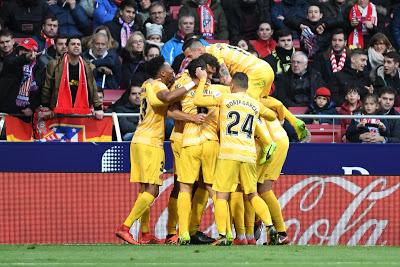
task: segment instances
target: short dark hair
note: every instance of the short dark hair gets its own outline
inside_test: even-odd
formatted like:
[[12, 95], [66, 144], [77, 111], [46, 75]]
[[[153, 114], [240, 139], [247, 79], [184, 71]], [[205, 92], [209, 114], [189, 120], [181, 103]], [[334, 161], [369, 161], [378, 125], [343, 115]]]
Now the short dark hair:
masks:
[[154, 44], [146, 44], [144, 48], [144, 55], [147, 56], [147, 53], [148, 55], [150, 49], [153, 48], [157, 48], [160, 52], [161, 55], [161, 50], [159, 46]]
[[289, 36], [289, 35], [292, 36], [293, 39], [293, 36], [291, 31], [287, 29], [282, 29], [280, 30], [279, 30], [274, 33], [275, 37], [275, 40], [277, 41], [280, 39], [278, 38]]
[[210, 54], [206, 53], [202, 55], [198, 58], [204, 60], [206, 64], [216, 68], [216, 72], [219, 72], [220, 65], [217, 58]]
[[203, 59], [197, 58], [192, 60], [187, 67], [189, 74], [191, 78], [196, 78], [196, 69], [199, 67], [205, 70], [206, 68], [206, 63]]
[[348, 86], [345, 91], [347, 93], [345, 93], [346, 95], [352, 92], [354, 92], [360, 94], [360, 89], [356, 86]]
[[400, 63], [400, 54], [395, 51], [389, 51], [391, 52], [387, 52], [382, 55], [385, 57], [387, 57], [392, 59], [396, 62], [394, 63]]
[[138, 10], [136, 1], [134, 0], [124, 0], [120, 5], [119, 9], [122, 10], [123, 10], [127, 7], [131, 7], [135, 9], [135, 11]]
[[245, 73], [241, 72], [236, 72], [232, 77], [232, 83], [233, 83], [239, 87], [245, 89], [249, 88], [248, 87], [248, 77]]
[[149, 11], [153, 9], [151, 8], [157, 7], [155, 6], [159, 6], [163, 8], [164, 10], [165, 11], [166, 11], [166, 7], [165, 6], [162, 2], [158, 1], [153, 1], [155, 2], [152, 2], [149, 8]]
[[51, 21], [58, 21], [57, 17], [53, 14], [51, 13], [47, 13], [44, 17], [42, 21], [42, 25], [44, 25], [49, 18]]
[[67, 36], [63, 34], [58, 34], [54, 39], [54, 43], [58, 43], [56, 42], [60, 39], [68, 39], [68, 36]]
[[200, 40], [201, 38], [201, 36], [193, 34], [189, 34], [185, 36], [184, 42], [182, 48], [183, 53], [186, 49], [191, 47], [195, 45], [201, 44]]
[[165, 60], [163, 56], [158, 56], [145, 63], [145, 69], [146, 73], [150, 75], [151, 78], [156, 78], [160, 70], [163, 66], [165, 62]]
[[311, 6], [315, 6], [319, 8], [319, 9], [322, 14], [321, 5], [318, 1], [314, 0], [310, 1], [309, 2], [309, 3], [307, 7], [307, 12], [308, 10]]
[[391, 94], [395, 96], [396, 98], [397, 94], [396, 90], [391, 87], [384, 87], [380, 89], [379, 92], [379, 97], [380, 97], [384, 94]]
[[343, 28], [336, 28], [332, 31], [331, 38], [332, 39], [334, 35], [343, 34], [344, 36], [344, 40], [347, 40], [347, 35]]
[[2, 29], [0, 31], [0, 37], [5, 36], [7, 36], [13, 38], [13, 33], [9, 30], [6, 28]]
[[368, 56], [367, 52], [366, 51], [366, 50], [358, 48], [358, 49], [351, 50], [350, 58], [352, 58], [354, 56], [359, 55], [363, 55]]
[[68, 46], [71, 40], [74, 39], [79, 39], [81, 42], [82, 44], [81, 37], [77, 36], [70, 36], [66, 38], [68, 39], [67, 40], [66, 45]]

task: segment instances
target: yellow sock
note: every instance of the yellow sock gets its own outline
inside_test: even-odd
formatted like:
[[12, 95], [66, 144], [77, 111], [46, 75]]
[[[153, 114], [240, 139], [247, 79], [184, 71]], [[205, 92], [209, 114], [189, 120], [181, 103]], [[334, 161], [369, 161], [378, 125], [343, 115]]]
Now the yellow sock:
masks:
[[130, 227], [131, 227], [134, 222], [142, 216], [146, 209], [149, 209], [150, 206], [153, 202], [155, 198], [154, 196], [147, 192], [143, 192], [137, 199], [130, 213], [126, 219], [124, 223], [125, 226]]
[[251, 204], [249, 200], [246, 198], [244, 201], [244, 219], [246, 236], [254, 236], [254, 231], [255, 217], [255, 213], [254, 209]]
[[268, 207], [270, 211], [272, 220], [277, 231], [280, 232], [284, 232], [287, 230], [286, 229], [279, 202], [274, 193], [271, 189], [261, 194], [260, 197], [264, 200]]
[[226, 235], [227, 233], [227, 221], [229, 216], [228, 212], [229, 210], [229, 206], [227, 200], [223, 199], [217, 199], [216, 201], [214, 215], [215, 213], [215, 219], [217, 226], [218, 233], [222, 235]]
[[190, 235], [194, 235], [199, 229], [200, 224], [203, 212], [206, 206], [208, 199], [208, 192], [205, 188], [198, 187], [193, 197], [192, 202], [192, 207], [190, 221], [189, 227], [189, 231]]
[[149, 227], [150, 217], [150, 207], [143, 212], [143, 213], [140, 219], [140, 221], [141, 229], [142, 233], [149, 233], [150, 231]]
[[229, 202], [230, 206], [230, 210], [233, 220], [235, 227], [236, 234], [237, 236], [241, 235], [245, 235], [245, 229], [244, 214], [244, 210], [243, 193], [241, 192], [234, 192], [230, 194], [230, 200]]
[[178, 215], [179, 235], [181, 236], [189, 231], [188, 227], [189, 225], [189, 221], [191, 210], [191, 194], [187, 192], [179, 192], [177, 203], [178, 211]]
[[176, 226], [178, 218], [178, 214], [177, 209], [178, 211], [177, 203], [177, 199], [172, 197], [170, 197], [168, 205], [168, 212], [167, 229], [167, 233], [168, 235], [172, 235], [176, 234]]
[[272, 221], [270, 213], [267, 205], [262, 198], [257, 195], [250, 200], [250, 201], [254, 209], [256, 214], [259, 216], [266, 226], [268, 226], [272, 225]]

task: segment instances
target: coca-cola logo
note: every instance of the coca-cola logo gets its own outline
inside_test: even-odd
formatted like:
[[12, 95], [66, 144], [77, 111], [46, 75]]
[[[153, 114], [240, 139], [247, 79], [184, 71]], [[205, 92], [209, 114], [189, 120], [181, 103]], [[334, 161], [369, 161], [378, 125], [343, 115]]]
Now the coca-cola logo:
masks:
[[[294, 243], [301, 244], [321, 244], [334, 245], [341, 244], [354, 245], [358, 244], [373, 245], [385, 245], [392, 241], [382, 237], [385, 231], [389, 230], [389, 225], [398, 224], [398, 209], [392, 209], [392, 205], [398, 201], [400, 183], [390, 184], [387, 178], [382, 177], [371, 180], [370, 177], [309, 177], [298, 182], [289, 187], [279, 198], [282, 209], [287, 218], [286, 225]], [[392, 210], [394, 214], [390, 214], [387, 210]], [[400, 242], [398, 235], [396, 243]], [[361, 185], [356, 182], [362, 181]], [[291, 215], [287, 216], [286, 211]]]
[[[274, 190], [279, 199], [290, 239], [296, 244], [357, 245], [400, 245], [400, 211], [399, 177], [353, 176], [333, 177], [282, 176], [274, 186]], [[169, 194], [173, 183], [173, 176], [165, 180], [160, 191], [160, 195], [153, 205], [152, 214], [152, 225], [155, 229], [156, 236], [163, 239], [166, 234], [165, 228], [168, 212], [167, 207]], [[212, 202], [209, 200], [209, 204], [203, 215], [201, 230], [213, 236], [217, 235], [214, 220]], [[136, 235], [139, 224], [131, 230]]]

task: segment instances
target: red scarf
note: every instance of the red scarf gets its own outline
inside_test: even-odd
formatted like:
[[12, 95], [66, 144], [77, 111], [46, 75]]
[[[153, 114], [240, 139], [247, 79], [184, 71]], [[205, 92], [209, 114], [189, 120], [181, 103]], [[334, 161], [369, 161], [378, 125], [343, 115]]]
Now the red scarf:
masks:
[[330, 59], [332, 68], [332, 72], [335, 73], [341, 71], [344, 66], [346, 59], [347, 55], [346, 53], [346, 49], [343, 49], [343, 50], [340, 57], [339, 64], [337, 64], [336, 57], [334, 52], [332, 49]]
[[41, 38], [42, 36], [45, 40], [45, 49], [49, 48], [49, 47], [54, 45], [54, 38], [51, 38], [46, 35], [42, 30], [41, 32]]
[[367, 5], [367, 9], [366, 16], [362, 16], [362, 15], [357, 4], [354, 5], [351, 9], [349, 15], [349, 21], [356, 17], [359, 22], [359, 23], [350, 34], [348, 40], [348, 46], [351, 47], [360, 48], [364, 48], [363, 31], [363, 26], [362, 21], [370, 21], [375, 22], [373, 21], [374, 19], [372, 15], [373, 9], [371, 2]]
[[72, 103], [72, 97], [69, 82], [69, 63], [68, 56], [69, 55], [65, 54], [63, 59], [64, 65], [57, 100], [57, 104], [54, 110], [55, 113], [68, 114], [87, 114], [91, 113], [89, 106], [88, 99], [87, 81], [86, 76], [84, 63], [82, 57], [79, 57], [79, 83], [75, 101], [73, 106]]
[[204, 38], [207, 39], [214, 39], [215, 24], [215, 20], [214, 15], [210, 7], [211, 3], [211, 0], [207, 0], [207, 3], [198, 7], [198, 12], [200, 20], [200, 33], [203, 34]]

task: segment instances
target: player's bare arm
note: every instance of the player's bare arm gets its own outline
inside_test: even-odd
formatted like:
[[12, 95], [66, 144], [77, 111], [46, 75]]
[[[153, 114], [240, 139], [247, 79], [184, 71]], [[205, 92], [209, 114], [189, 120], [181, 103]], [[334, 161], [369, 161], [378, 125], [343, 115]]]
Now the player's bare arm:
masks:
[[189, 114], [182, 111], [179, 103], [175, 103], [169, 107], [168, 113], [168, 117], [171, 117], [172, 119], [181, 121], [186, 122], [191, 122], [197, 124], [202, 124], [205, 120], [207, 118], [207, 114]]
[[220, 77], [220, 81], [222, 84], [229, 85], [231, 83], [231, 79], [232, 79], [230, 75], [229, 71], [227, 67], [223, 62], [221, 65], [220, 63], [220, 72], [219, 70]]

